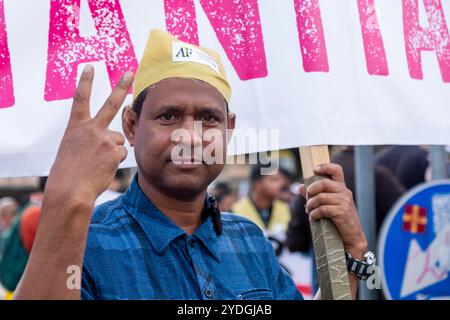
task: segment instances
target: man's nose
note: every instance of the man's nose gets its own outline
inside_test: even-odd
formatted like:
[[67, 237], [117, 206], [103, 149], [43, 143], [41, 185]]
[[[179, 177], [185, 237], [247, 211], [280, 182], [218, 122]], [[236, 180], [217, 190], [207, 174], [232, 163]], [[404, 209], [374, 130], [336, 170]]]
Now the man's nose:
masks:
[[183, 141], [183, 143], [188, 144], [192, 147], [201, 147], [203, 142], [202, 123], [201, 121], [197, 121], [192, 117], [187, 117], [183, 123], [183, 129], [187, 130], [189, 133], [188, 141]]

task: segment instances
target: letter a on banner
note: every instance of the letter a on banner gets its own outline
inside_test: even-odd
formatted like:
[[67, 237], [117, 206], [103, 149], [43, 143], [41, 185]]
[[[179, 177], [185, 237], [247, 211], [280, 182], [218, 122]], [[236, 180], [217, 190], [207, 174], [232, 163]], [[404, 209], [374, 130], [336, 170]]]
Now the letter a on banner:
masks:
[[77, 75], [77, 68], [80, 63], [99, 61], [105, 62], [110, 81], [111, 87], [115, 86], [125, 72], [137, 69], [138, 64], [132, 43], [127, 29], [122, 11], [118, 0], [83, 0], [88, 2], [97, 32], [95, 36], [81, 37], [79, 29], [80, 7], [80, 0], [51, 0], [47, 74], [45, 88], [45, 100], [50, 101], [72, 98], [75, 92]]
[[450, 37], [441, 1], [439, 0], [423, 0], [425, 7], [426, 14], [429, 25], [425, 28], [420, 26], [419, 15], [419, 5], [418, 0], [403, 0], [403, 9], [404, 31], [406, 52], [410, 74], [412, 78], [422, 80], [423, 78], [423, 73], [421, 59], [421, 51], [426, 50], [436, 52], [437, 57], [443, 81], [450, 82]]

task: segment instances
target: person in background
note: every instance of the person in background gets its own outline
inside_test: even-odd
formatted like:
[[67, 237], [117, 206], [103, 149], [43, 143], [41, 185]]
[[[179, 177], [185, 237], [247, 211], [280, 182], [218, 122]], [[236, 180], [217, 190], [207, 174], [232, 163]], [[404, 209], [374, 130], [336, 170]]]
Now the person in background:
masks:
[[423, 146], [391, 146], [380, 151], [377, 155], [376, 162], [377, 164], [386, 168], [401, 182], [404, 187], [408, 190], [420, 183], [425, 182], [425, 178], [428, 166], [429, 168], [428, 152]]
[[288, 204], [292, 203], [292, 202], [295, 198], [295, 193], [292, 191], [295, 187], [297, 190], [299, 185], [294, 185], [295, 179], [294, 175], [290, 172], [284, 168], [280, 167], [279, 170], [283, 178], [283, 182], [278, 199], [279, 200], [286, 202]]
[[9, 228], [17, 212], [19, 205], [15, 199], [11, 197], [4, 197], [0, 199], [0, 260], [2, 254], [3, 244], [3, 240], [6, 235]]
[[0, 199], [0, 234], [5, 232], [6, 231], [7, 231], [13, 220], [17, 212], [18, 207], [18, 203], [14, 198], [10, 197], [4, 197]]
[[224, 182], [219, 182], [211, 189], [210, 193], [216, 200], [218, 204], [221, 211], [226, 212], [231, 212], [232, 209], [231, 209], [236, 200], [236, 197], [231, 190], [228, 184]]
[[47, 177], [40, 177], [37, 190], [29, 195], [29, 201], [19, 209], [15, 218], [12, 222], [8, 233], [4, 239], [2, 254], [0, 257], [0, 282], [8, 292], [9, 297], [15, 289], [23, 273], [31, 251], [37, 230], [39, 222], [44, 191]]
[[259, 164], [252, 167], [250, 178], [250, 188], [249, 195], [236, 202], [232, 207], [232, 211], [247, 218], [253, 222], [263, 230], [273, 233], [285, 233], [291, 217], [290, 209], [287, 203], [279, 199], [283, 189], [286, 185], [286, 179], [284, 174], [279, 169], [276, 173], [265, 175], [263, 169], [269, 167]]

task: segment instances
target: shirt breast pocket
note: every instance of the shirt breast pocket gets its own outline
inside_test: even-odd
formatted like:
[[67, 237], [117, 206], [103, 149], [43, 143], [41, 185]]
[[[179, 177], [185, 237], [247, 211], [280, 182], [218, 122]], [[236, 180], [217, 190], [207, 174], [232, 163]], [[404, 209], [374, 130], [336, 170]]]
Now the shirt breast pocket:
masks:
[[247, 291], [240, 293], [237, 297], [238, 300], [273, 300], [274, 296], [272, 291], [267, 289], [255, 289]]

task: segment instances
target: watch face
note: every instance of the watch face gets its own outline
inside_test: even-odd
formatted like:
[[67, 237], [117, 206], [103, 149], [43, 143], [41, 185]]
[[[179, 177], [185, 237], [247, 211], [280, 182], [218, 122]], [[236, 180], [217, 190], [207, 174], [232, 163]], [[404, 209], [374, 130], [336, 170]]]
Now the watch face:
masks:
[[370, 265], [374, 265], [376, 263], [376, 259], [374, 253], [370, 251], [368, 252], [364, 255], [366, 263]]

